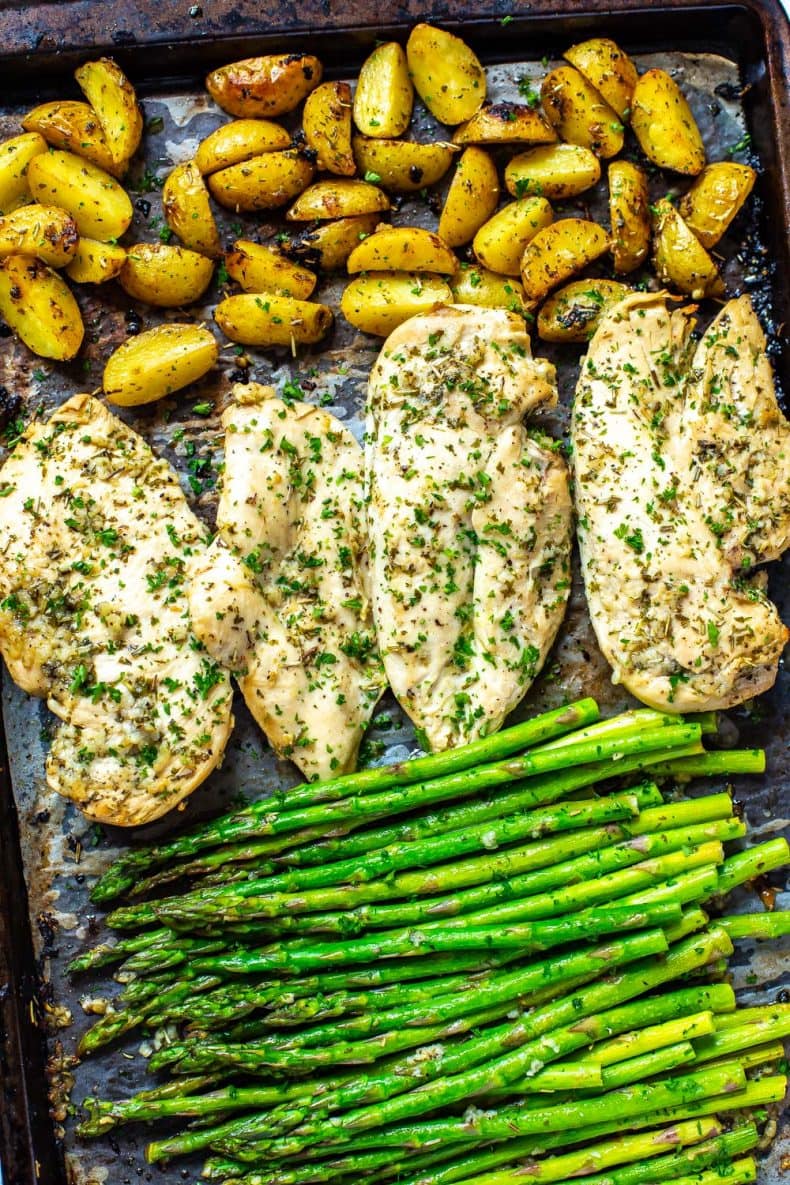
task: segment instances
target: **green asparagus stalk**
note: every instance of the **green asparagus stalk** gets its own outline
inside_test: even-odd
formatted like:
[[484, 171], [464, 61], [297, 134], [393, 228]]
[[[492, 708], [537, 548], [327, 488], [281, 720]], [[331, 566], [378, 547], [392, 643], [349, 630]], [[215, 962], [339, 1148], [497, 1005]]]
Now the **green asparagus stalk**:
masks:
[[790, 846], [785, 838], [779, 837], [734, 854], [726, 859], [720, 872], [719, 883], [719, 891], [723, 896], [730, 892], [734, 887], [752, 880], [790, 862]]
[[720, 1031], [733, 1028], [741, 1028], [749, 1024], [777, 1020], [781, 1020], [790, 1016], [790, 1003], [774, 1003], [749, 1007], [741, 1007], [730, 1015], [716, 1015], [715, 1020], [715, 1031]]
[[[755, 1147], [758, 1141], [758, 1133], [753, 1124], [744, 1124], [731, 1132], [725, 1133], [710, 1140], [653, 1160], [637, 1162], [618, 1168], [607, 1174], [596, 1174], [588, 1178], [587, 1185], [641, 1185], [648, 1182], [663, 1182], [680, 1179], [690, 1174], [696, 1174], [716, 1166], [723, 1178], [729, 1181], [729, 1175], [720, 1169], [722, 1165], [732, 1163], [735, 1158]], [[513, 1174], [502, 1173], [475, 1179], [474, 1185], [520, 1185], [519, 1179]], [[473, 1185], [472, 1179], [468, 1179], [465, 1185]], [[566, 1179], [563, 1185], [571, 1185]]]
[[765, 753], [763, 749], [749, 749], [745, 750], [728, 750], [700, 753], [681, 758], [672, 758], [667, 761], [660, 761], [650, 769], [654, 777], [672, 776], [679, 781], [686, 781], [699, 777], [730, 776], [745, 774], [757, 774], [764, 773], [766, 768]]
[[77, 1048], [78, 1056], [84, 1057], [145, 1023], [155, 1010], [193, 1001], [195, 994], [209, 989], [217, 985], [220, 980], [212, 976], [200, 976], [188, 982], [173, 986], [170, 990], [156, 996], [141, 1008], [134, 1010], [110, 1010], [89, 1030], [81, 1036]]
[[701, 1062], [739, 1052], [754, 1046], [787, 1038], [790, 1034], [790, 1009], [745, 1024], [741, 1026], [723, 1029], [709, 1036], [695, 1040], [694, 1045], [697, 1057]]
[[[643, 1027], [594, 1046], [592, 1050], [580, 1056], [606, 1066], [630, 1059], [666, 1046], [691, 1041], [699, 1037], [712, 1036], [716, 1031], [716, 1018], [712, 1010], [708, 1009], [652, 1026]], [[730, 990], [721, 996], [720, 1000], [734, 1001]]]
[[790, 911], [776, 911], [778, 912], [754, 913], [725, 917], [720, 919], [719, 923], [730, 935], [731, 939], [736, 940], [748, 939], [767, 940], [783, 937], [790, 934]]

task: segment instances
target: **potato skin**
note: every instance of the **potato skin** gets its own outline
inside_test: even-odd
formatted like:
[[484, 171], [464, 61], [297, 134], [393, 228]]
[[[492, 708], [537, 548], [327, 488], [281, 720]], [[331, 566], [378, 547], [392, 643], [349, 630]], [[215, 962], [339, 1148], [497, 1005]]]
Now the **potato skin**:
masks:
[[350, 85], [344, 82], [327, 82], [321, 84], [308, 96], [303, 109], [303, 128], [308, 146], [316, 152], [318, 168], [340, 176], [352, 176], [357, 170], [351, 147], [351, 123], [352, 95]]
[[277, 295], [245, 293], [228, 297], [218, 304], [214, 314], [216, 322], [229, 339], [243, 345], [262, 347], [297, 344], [313, 344], [325, 336], [333, 322], [333, 314], [328, 306]]
[[351, 253], [364, 238], [374, 232], [379, 222], [379, 213], [373, 213], [314, 223], [308, 226], [298, 235], [282, 246], [282, 250], [289, 258], [326, 272], [343, 270]]
[[630, 290], [627, 286], [616, 281], [595, 279], [575, 281], [565, 286], [548, 297], [541, 307], [537, 317], [537, 331], [542, 340], [553, 342], [585, 342], [591, 339], [603, 314], [625, 297]]
[[409, 70], [415, 89], [432, 114], [443, 124], [456, 125], [470, 119], [486, 97], [486, 75], [477, 57], [466, 43], [459, 37], [426, 23], [420, 23], [413, 28], [408, 39], [406, 49]]
[[286, 129], [271, 121], [262, 119], [238, 119], [221, 126], [209, 134], [199, 145], [195, 157], [195, 163], [202, 174], [207, 175], [236, 164], [242, 163], [267, 152], [287, 149], [292, 140]]
[[658, 279], [697, 300], [707, 296], [723, 296], [724, 286], [715, 263], [669, 201], [662, 199], [656, 205], [653, 251], [653, 262]]
[[108, 57], [84, 64], [75, 71], [75, 77], [90, 105], [95, 111], [105, 135], [106, 141], [117, 167], [123, 171], [139, 146], [143, 130], [143, 119], [134, 89], [116, 62]]
[[127, 194], [115, 179], [92, 163], [72, 153], [60, 150], [51, 150], [33, 158], [28, 168], [28, 184], [32, 195], [43, 204], [56, 205], [66, 210], [74, 219], [81, 235], [103, 241], [120, 238], [131, 224], [133, 213], [132, 204]]
[[356, 179], [321, 180], [307, 188], [284, 215], [288, 221], [309, 221], [342, 218], [383, 212], [390, 209], [390, 200], [381, 189], [365, 181]]
[[193, 160], [177, 165], [168, 175], [162, 190], [163, 211], [166, 222], [186, 247], [212, 258], [216, 258], [222, 250], [219, 234], [210, 203], [208, 193], [201, 174]]
[[353, 103], [353, 118], [355, 126], [364, 136], [391, 138], [400, 136], [409, 125], [413, 108], [414, 90], [409, 74], [406, 53], [398, 42], [388, 42], [376, 47], [362, 65], [358, 78]]
[[470, 242], [479, 228], [493, 213], [498, 203], [500, 190], [497, 169], [489, 154], [480, 148], [471, 145], [462, 153], [451, 182], [439, 220], [438, 233], [450, 247], [457, 247]]
[[674, 79], [662, 69], [650, 69], [637, 80], [632, 100], [631, 124], [641, 148], [650, 161], [660, 166], [682, 174], [693, 175], [700, 173], [705, 164], [705, 150], [700, 133], [687, 102]]
[[605, 38], [594, 38], [571, 46], [562, 56], [577, 69], [623, 121], [630, 113], [632, 98], [638, 75], [635, 65], [613, 40]]
[[617, 114], [601, 97], [580, 72], [571, 66], [560, 66], [545, 76], [541, 88], [541, 99], [549, 121], [564, 141], [589, 149], [602, 158], [613, 157], [623, 148], [624, 130]]
[[624, 274], [631, 272], [643, 262], [649, 251], [651, 225], [647, 178], [642, 170], [630, 161], [619, 160], [611, 163], [608, 170], [609, 202], [612, 242], [611, 247], [615, 271]]
[[452, 303], [452, 291], [444, 279], [436, 276], [395, 271], [382, 272], [357, 277], [350, 282], [343, 293], [340, 304], [341, 310], [347, 321], [362, 331], [375, 336], [385, 337], [402, 322], [419, 313], [427, 311], [438, 303]]
[[280, 54], [255, 57], [229, 64], [211, 72], [206, 79], [207, 90], [216, 103], [229, 114], [242, 118], [271, 117], [291, 111], [321, 82], [323, 66], [315, 56], [303, 54]]
[[155, 401], [180, 389], [200, 378], [215, 365], [219, 354], [218, 345], [212, 333], [206, 328], [190, 324], [170, 323], [158, 326], [126, 341], [110, 357], [104, 370], [103, 389], [109, 401], [120, 406], [137, 406]]
[[126, 248], [113, 244], [107, 244], [82, 236], [79, 240], [75, 256], [66, 269], [66, 273], [70, 279], [78, 283], [102, 283], [117, 277], [122, 269], [127, 257]]
[[375, 184], [397, 192], [412, 192], [435, 184], [447, 171], [455, 153], [453, 148], [439, 143], [419, 143], [401, 140], [367, 139], [356, 135], [353, 140], [354, 154], [360, 173], [368, 179], [378, 178]]
[[129, 248], [127, 258], [119, 276], [120, 285], [133, 298], [158, 307], [177, 307], [197, 301], [206, 290], [213, 274], [213, 264], [211, 260], [197, 253], [175, 245], [139, 243]]
[[458, 267], [458, 260], [440, 236], [422, 228], [384, 226], [358, 244], [348, 257], [347, 266], [349, 274], [367, 271], [375, 271], [454, 274]]
[[225, 255], [225, 264], [229, 275], [247, 292], [268, 292], [304, 300], [310, 297], [316, 285], [317, 277], [313, 272], [299, 266], [283, 256], [280, 252], [262, 244], [240, 239], [234, 245], [234, 249]]
[[456, 129], [452, 137], [453, 143], [460, 145], [517, 144], [536, 144], [553, 143], [557, 141], [557, 134], [540, 112], [524, 104], [503, 102], [495, 104], [484, 104], [470, 119]]
[[123, 169], [115, 161], [95, 111], [86, 102], [78, 101], [57, 100], [39, 105], [30, 111], [22, 120], [22, 126], [28, 131], [40, 133], [51, 146], [69, 151], [91, 161], [100, 168], [114, 176], [119, 177]]
[[80, 349], [84, 334], [84, 326], [79, 308], [73, 295], [63, 279], [38, 259], [20, 255], [10, 255], [0, 263], [0, 315], [31, 351], [39, 356], [59, 361], [71, 360]]
[[47, 143], [38, 132], [29, 132], [11, 138], [0, 143], [0, 215], [8, 214], [30, 200], [31, 196], [29, 191], [27, 175], [29, 165], [34, 157], [47, 152]]
[[534, 303], [527, 301], [523, 286], [520, 281], [510, 276], [499, 275], [482, 266], [476, 267], [466, 264], [451, 281], [453, 303], [493, 308], [505, 308], [524, 317], [530, 316]]
[[473, 251], [480, 264], [492, 272], [507, 276], [519, 276], [522, 256], [525, 248], [538, 231], [553, 222], [553, 210], [545, 198], [535, 197], [522, 199], [508, 204], [496, 213], [478, 230], [473, 241]]
[[566, 143], [536, 147], [518, 155], [509, 162], [505, 171], [505, 184], [508, 192], [519, 198], [531, 195], [560, 199], [576, 196], [597, 183], [601, 175], [600, 161], [590, 149]]
[[210, 193], [221, 205], [233, 210], [250, 212], [277, 208], [292, 200], [311, 183], [314, 173], [314, 165], [299, 151], [290, 150], [269, 152], [211, 174], [207, 180]]
[[608, 237], [604, 229], [595, 223], [577, 218], [565, 218], [557, 221], [539, 231], [526, 247], [522, 258], [521, 269], [522, 280], [527, 299], [541, 301], [550, 291], [605, 252], [609, 244]]
[[12, 254], [30, 255], [53, 268], [65, 267], [76, 254], [79, 237], [76, 222], [67, 212], [57, 207], [45, 206], [35, 203], [19, 208], [10, 214], [0, 218], [0, 260]]
[[718, 242], [750, 194], [756, 179], [756, 173], [751, 167], [734, 162], [716, 162], [706, 167], [680, 201], [678, 209], [681, 216], [703, 246], [708, 250]]

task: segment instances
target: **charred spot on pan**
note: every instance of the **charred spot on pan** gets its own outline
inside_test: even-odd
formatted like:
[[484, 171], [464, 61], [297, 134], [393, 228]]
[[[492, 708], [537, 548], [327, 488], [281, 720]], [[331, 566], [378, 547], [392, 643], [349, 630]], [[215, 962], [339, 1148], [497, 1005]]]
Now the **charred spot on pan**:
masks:
[[21, 409], [22, 401], [20, 394], [10, 392], [6, 386], [0, 386], [0, 429], [6, 428], [8, 424], [18, 416]]
[[124, 315], [128, 334], [134, 336], [142, 332], [143, 327], [143, 323], [139, 313], [133, 309], [127, 309]]

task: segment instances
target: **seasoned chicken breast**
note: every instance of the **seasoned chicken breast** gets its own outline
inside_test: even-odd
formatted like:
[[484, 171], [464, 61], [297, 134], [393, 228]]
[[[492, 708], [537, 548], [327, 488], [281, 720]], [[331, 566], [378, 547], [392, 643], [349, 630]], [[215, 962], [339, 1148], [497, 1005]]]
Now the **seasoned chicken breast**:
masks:
[[359, 743], [386, 683], [373, 632], [367, 581], [361, 447], [331, 414], [305, 403], [284, 404], [271, 388], [240, 384], [233, 389], [233, 403], [224, 414], [225, 464], [218, 513], [218, 537], [200, 561], [189, 595], [195, 630], [213, 658], [235, 672], [247, 704], [278, 754], [291, 758], [309, 778], [326, 778], [354, 768]]
[[693, 352], [693, 309], [668, 310], [666, 295], [633, 294], [607, 315], [591, 342], [577, 388], [572, 420], [572, 442], [582, 567], [593, 626], [614, 677], [643, 702], [664, 710], [680, 712], [730, 707], [771, 687], [788, 632], [757, 582], [743, 573], [744, 566], [777, 556], [787, 544], [790, 525], [790, 427], [777, 406], [764, 338], [746, 297], [727, 304]]
[[188, 507], [175, 474], [164, 460], [155, 458], [147, 444], [94, 398], [79, 394], [60, 407], [46, 423], [32, 423], [0, 473], [0, 648], [12, 677], [26, 692], [44, 698], [60, 720], [47, 761], [46, 776], [51, 788], [73, 800], [90, 819], [125, 826], [149, 822], [173, 808], [203, 781], [220, 760], [232, 726], [230, 685], [226, 674], [202, 650], [191, 632], [186, 593], [195, 560], [206, 548], [205, 530]]
[[543, 664], [563, 616], [569, 591], [571, 505], [566, 466], [554, 442], [524, 428], [525, 414], [557, 402], [554, 369], [548, 362], [533, 359], [523, 320], [503, 310], [446, 306], [407, 321], [388, 337], [370, 376], [367, 416], [367, 469], [374, 619], [389, 683], [431, 749], [444, 749], [496, 730], [524, 694]]

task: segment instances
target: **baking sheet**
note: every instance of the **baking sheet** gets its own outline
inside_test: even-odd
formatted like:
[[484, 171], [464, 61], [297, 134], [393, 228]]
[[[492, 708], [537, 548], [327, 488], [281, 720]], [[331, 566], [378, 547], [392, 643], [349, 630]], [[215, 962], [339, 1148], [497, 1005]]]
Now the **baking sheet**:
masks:
[[[129, 840], [128, 833], [95, 827], [45, 787], [43, 771], [51, 720], [44, 706], [21, 693], [5, 676], [3, 706], [35, 944], [43, 982], [40, 1013], [49, 1030], [53, 1105], [72, 1181], [92, 1185], [153, 1179], [141, 1156], [146, 1133], [126, 1127], [106, 1139], [82, 1145], [74, 1139], [71, 1110], [87, 1094], [121, 1098], [149, 1084], [136, 1036], [77, 1067], [72, 1054], [80, 1035], [92, 1022], [80, 999], [112, 993], [112, 981], [81, 977], [71, 985], [62, 971], [73, 954], [95, 941], [103, 923], [86, 898], [91, 881]], [[380, 344], [340, 320], [327, 344], [292, 359], [287, 351], [245, 352], [225, 342], [218, 371], [179, 397], [123, 414], [178, 470], [186, 493], [201, 516], [212, 525], [217, 467], [223, 456], [217, 418], [232, 383], [248, 378], [280, 387], [289, 380], [301, 384], [307, 400], [324, 404], [360, 438], [366, 378]], [[13, 439], [17, 419], [47, 413], [75, 392], [98, 388], [104, 361], [128, 333], [183, 314], [134, 305], [112, 284], [93, 297], [84, 287], [79, 294], [88, 331], [80, 360], [65, 367], [34, 359], [11, 338], [0, 340], [0, 404], [6, 439]], [[158, 183], [174, 164], [191, 158], [200, 139], [226, 119], [203, 94], [154, 90], [145, 98], [145, 157], [132, 171], [135, 209], [130, 239], [156, 241], [164, 227]], [[788, 671], [783, 665], [775, 690], [747, 707], [728, 714], [721, 727], [722, 745], [763, 744], [769, 751], [769, 778], [741, 780], [737, 786], [756, 840], [788, 826], [790, 787]], [[238, 723], [221, 769], [190, 798], [185, 810], [136, 834], [135, 839], [148, 838], [223, 809], [240, 798], [254, 799], [300, 780], [294, 767], [275, 759], [237, 694], [234, 712]], [[586, 695], [594, 695], [607, 715], [631, 705], [630, 697], [614, 686], [591, 631], [576, 567], [571, 609], [546, 667], [513, 719]], [[740, 85], [735, 64], [715, 55], [659, 54], [636, 57], [641, 70], [657, 65], [671, 71], [688, 97], [712, 159], [750, 159], [740, 104]], [[749, 290], [777, 349], [770, 298], [770, 262], [762, 243], [761, 202], [754, 198], [720, 246], [730, 291]], [[735, 975], [744, 1000], [774, 999], [788, 965], [789, 943], [741, 951]], [[383, 698], [363, 749], [363, 760], [380, 762], [403, 758], [415, 749], [414, 733], [393, 699]], [[564, 431], [581, 349], [550, 346], [535, 340], [535, 350], [557, 364], [562, 404], [543, 421], [556, 436]], [[534, 62], [489, 68], [489, 94], [495, 100], [517, 99], [521, 79], [541, 79], [548, 64]], [[224, 242], [242, 233], [262, 240], [281, 226], [279, 221], [219, 215]], [[435, 226], [436, 194], [406, 199], [392, 221]], [[574, 201], [555, 204], [558, 212], [607, 219], [604, 185]], [[790, 563], [773, 569], [771, 595], [790, 621]], [[778, 1183], [786, 1145], [777, 1140], [760, 1173], [764, 1185]], [[314, 297], [336, 307], [345, 281], [340, 276], [321, 283]], [[421, 110], [410, 132], [417, 140], [445, 133]], [[181, 1161], [155, 1175], [165, 1185], [183, 1180]], [[0, 115], [0, 138], [20, 130], [13, 112]], [[209, 318], [218, 290], [212, 286], [208, 305], [188, 310], [191, 319]], [[193, 413], [195, 403], [215, 403], [215, 414], [207, 418]], [[654, 176], [653, 199], [667, 192], [666, 175]], [[759, 905], [744, 893], [744, 908]]]

